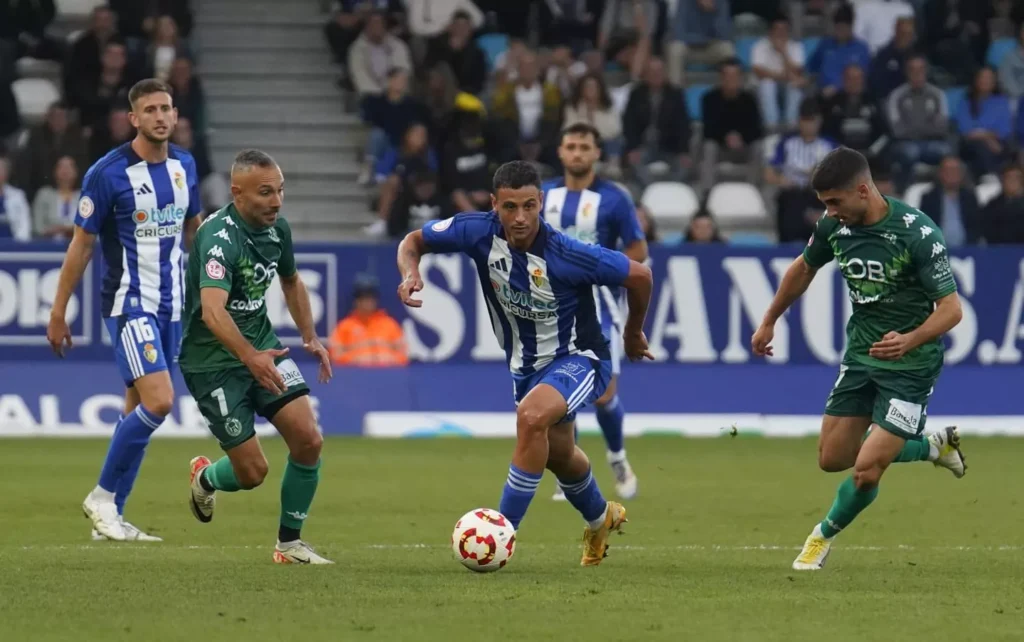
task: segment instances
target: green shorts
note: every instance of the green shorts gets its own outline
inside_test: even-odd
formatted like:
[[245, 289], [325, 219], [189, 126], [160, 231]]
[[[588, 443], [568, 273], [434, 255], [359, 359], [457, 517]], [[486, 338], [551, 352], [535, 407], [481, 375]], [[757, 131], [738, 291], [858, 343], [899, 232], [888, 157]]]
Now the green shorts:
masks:
[[941, 369], [941, 363], [933, 368], [909, 370], [886, 370], [854, 362], [848, 362], [841, 365], [838, 377], [826, 402], [825, 415], [837, 416], [871, 417], [873, 423], [877, 424], [887, 431], [902, 438], [911, 438], [920, 435], [924, 427], [928, 402]]
[[238, 446], [255, 436], [254, 422], [256, 413], [269, 420], [291, 400], [309, 393], [309, 389], [293, 359], [282, 357], [275, 362], [288, 388], [284, 394], [277, 395], [261, 386], [245, 366], [222, 370], [206, 372], [182, 372], [185, 384], [195, 400], [212, 433], [220, 443], [221, 448], [226, 451]]

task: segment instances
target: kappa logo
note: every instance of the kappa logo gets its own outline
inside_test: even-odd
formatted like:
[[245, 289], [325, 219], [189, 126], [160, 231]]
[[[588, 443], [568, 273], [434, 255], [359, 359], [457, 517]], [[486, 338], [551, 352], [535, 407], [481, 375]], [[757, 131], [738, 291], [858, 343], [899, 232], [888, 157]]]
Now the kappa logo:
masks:
[[272, 227], [269, 230], [268, 235], [271, 241], [276, 243], [280, 242], [279, 236], [278, 236], [276, 228]]
[[851, 230], [848, 227], [844, 226], [837, 231], [837, 235], [846, 236], [851, 236], [852, 234]]
[[303, 521], [308, 518], [308, 514], [303, 512], [297, 511], [289, 511], [285, 513], [294, 519], [299, 521]]
[[236, 225], [233, 219], [229, 217], [225, 217], [225, 224], [231, 226], [236, 226]]
[[230, 236], [224, 228], [215, 233], [214, 236], [222, 239], [228, 242], [229, 244], [232, 243]]
[[912, 223], [919, 217], [913, 214], [906, 214], [902, 217], [906, 227], [909, 228]]
[[218, 258], [223, 259], [225, 258], [222, 249], [219, 245], [215, 245], [208, 251], [208, 255]]
[[931, 234], [934, 230], [931, 227], [927, 226], [922, 226], [920, 229], [922, 239], [926, 237]]
[[945, 253], [946, 249], [944, 245], [939, 242], [935, 242], [932, 247], [931, 257], [934, 257]]

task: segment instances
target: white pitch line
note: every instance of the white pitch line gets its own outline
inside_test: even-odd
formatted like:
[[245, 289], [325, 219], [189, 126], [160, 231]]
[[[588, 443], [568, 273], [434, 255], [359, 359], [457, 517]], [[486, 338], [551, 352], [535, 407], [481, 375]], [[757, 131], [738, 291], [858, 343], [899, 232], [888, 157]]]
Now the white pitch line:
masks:
[[[801, 550], [801, 546], [768, 544], [754, 545], [707, 545], [697, 544], [670, 546], [618, 545], [614, 544], [610, 547], [616, 551], [689, 551], [712, 552], [772, 552]], [[872, 546], [858, 545], [846, 546], [840, 544], [835, 547], [839, 550], [877, 552], [890, 551], [991, 552], [1024, 552], [1024, 545], [1006, 545], [984, 546], [970, 545], [948, 546], [920, 546], [914, 545]], [[178, 545], [162, 543], [129, 543], [131, 548], [138, 550], [205, 550], [209, 551], [224, 550], [262, 550], [269, 546], [235, 545], [218, 546], [214, 545]], [[373, 544], [354, 546], [332, 546], [332, 550], [436, 550], [449, 549], [448, 545], [438, 544], [416, 543], [412, 544]], [[69, 550], [75, 551], [110, 550], [112, 543], [75, 545], [27, 545], [16, 548], [23, 550], [58, 551]], [[578, 547], [568, 545], [520, 544], [528, 549], [540, 549], [565, 550]]]

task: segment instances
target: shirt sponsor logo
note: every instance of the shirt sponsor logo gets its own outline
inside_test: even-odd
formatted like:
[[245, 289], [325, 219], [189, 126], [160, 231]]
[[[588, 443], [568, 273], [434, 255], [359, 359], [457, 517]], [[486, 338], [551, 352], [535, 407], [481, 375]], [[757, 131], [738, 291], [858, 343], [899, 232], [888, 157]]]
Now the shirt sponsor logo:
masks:
[[135, 237], [140, 239], [145, 238], [168, 238], [177, 237], [181, 232], [184, 227], [180, 224], [165, 226], [157, 226], [137, 227], [134, 234]]
[[152, 208], [148, 210], [139, 209], [134, 212], [132, 218], [137, 226], [155, 224], [157, 225], [180, 222], [186, 217], [186, 209], [177, 207], [173, 204], [169, 204], [163, 208]]
[[237, 300], [230, 301], [227, 309], [236, 311], [249, 312], [255, 311], [261, 309], [264, 305], [265, 299], [261, 298], [256, 300], [249, 300], [245, 301]]

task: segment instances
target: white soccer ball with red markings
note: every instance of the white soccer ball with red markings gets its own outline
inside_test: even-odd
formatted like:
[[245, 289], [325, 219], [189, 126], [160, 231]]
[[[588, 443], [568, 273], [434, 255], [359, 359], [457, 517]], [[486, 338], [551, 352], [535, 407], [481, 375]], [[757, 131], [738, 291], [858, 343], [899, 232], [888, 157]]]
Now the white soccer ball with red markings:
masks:
[[514, 555], [516, 541], [515, 530], [507, 518], [496, 510], [485, 508], [477, 508], [467, 513], [458, 520], [453, 531], [451, 545], [456, 558], [467, 568], [476, 572], [492, 572], [503, 568]]

